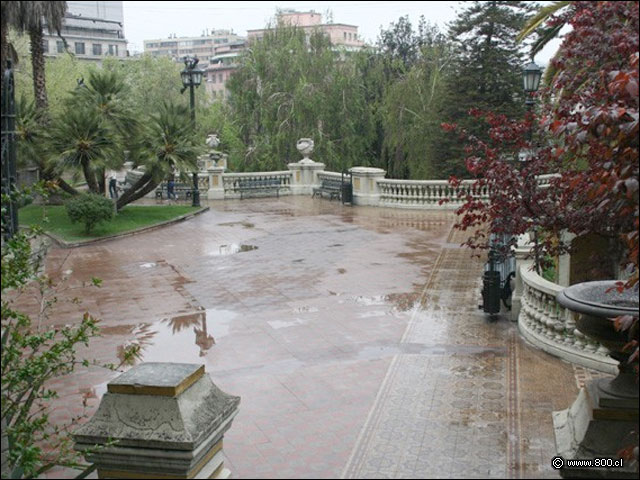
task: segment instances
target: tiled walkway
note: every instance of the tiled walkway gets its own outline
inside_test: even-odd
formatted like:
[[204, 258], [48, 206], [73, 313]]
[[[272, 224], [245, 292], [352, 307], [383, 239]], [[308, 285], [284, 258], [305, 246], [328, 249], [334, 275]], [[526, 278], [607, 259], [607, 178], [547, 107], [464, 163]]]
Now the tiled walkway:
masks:
[[[304, 478], [557, 477], [549, 464], [554, 452], [551, 411], [568, 407], [577, 394], [576, 379], [590, 375], [522, 343], [515, 325], [503, 318], [492, 324], [477, 309], [482, 263], [458, 247], [462, 234], [452, 231], [454, 214], [350, 207], [319, 199], [288, 197], [211, 203], [211, 211], [187, 221], [145, 234], [72, 250], [52, 249], [47, 260], [49, 273], [70, 276], [69, 288], [60, 298], [83, 297], [83, 305], [60, 302], [49, 322], [55, 324], [75, 321], [85, 309], [103, 319], [103, 335], [84, 353], [101, 361], [116, 362], [123, 346], [133, 341], [143, 345], [143, 361], [201, 362], [221, 389], [242, 397], [239, 415], [225, 438], [227, 464], [237, 478]], [[61, 394], [52, 418], [61, 423], [82, 412], [82, 398], [91, 414], [113, 373], [94, 368], [54, 381]], [[93, 276], [104, 280], [99, 291], [81, 284]], [[23, 297], [23, 308], [34, 307]]]

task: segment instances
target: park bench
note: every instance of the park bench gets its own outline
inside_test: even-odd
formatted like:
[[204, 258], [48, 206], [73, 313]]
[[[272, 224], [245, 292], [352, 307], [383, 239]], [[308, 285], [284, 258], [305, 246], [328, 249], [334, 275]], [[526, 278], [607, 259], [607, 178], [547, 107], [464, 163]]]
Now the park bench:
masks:
[[[191, 198], [193, 186], [188, 184], [182, 183], [174, 183], [174, 193], [178, 199], [182, 197], [186, 199]], [[157, 199], [163, 199], [167, 194], [167, 183], [163, 182], [157, 187], [155, 191], [155, 195]]]
[[245, 194], [249, 194], [263, 192], [272, 193], [270, 192], [275, 192], [277, 197], [279, 197], [279, 191], [282, 186], [279, 178], [266, 178], [262, 179], [239, 179], [235, 186], [236, 191], [240, 192], [240, 197], [242, 200]]
[[340, 199], [342, 195], [342, 180], [335, 178], [323, 178], [320, 187], [314, 187], [313, 190], [312, 198], [319, 194], [322, 198], [323, 193], [327, 193], [332, 201], [333, 197], [334, 198]]

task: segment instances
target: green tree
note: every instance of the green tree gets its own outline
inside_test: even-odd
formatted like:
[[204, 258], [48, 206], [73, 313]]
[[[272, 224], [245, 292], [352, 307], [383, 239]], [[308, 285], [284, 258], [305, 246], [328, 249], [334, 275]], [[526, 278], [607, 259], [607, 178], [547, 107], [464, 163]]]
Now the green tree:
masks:
[[50, 31], [56, 30], [60, 31], [67, 7], [67, 2], [63, 1], [2, 1], [2, 51], [3, 69], [5, 57], [8, 53], [9, 49], [7, 38], [8, 32], [8, 27], [14, 27], [17, 31], [28, 33], [30, 41], [31, 59], [34, 94], [37, 109], [46, 112], [48, 105], [46, 86], [45, 65], [43, 46], [43, 32], [45, 24]]
[[262, 40], [254, 43], [241, 59], [239, 68], [229, 82], [230, 104], [242, 140], [246, 146], [246, 153], [241, 170], [278, 170], [286, 168], [287, 163], [297, 161], [300, 157], [294, 146], [300, 137], [313, 137], [316, 147], [314, 157], [334, 170], [369, 162], [372, 156], [368, 150], [373, 130], [373, 124], [364, 93], [362, 78], [356, 64], [348, 55], [333, 50], [329, 41], [321, 32], [314, 32], [307, 38], [303, 30], [292, 27], [280, 26], [266, 34]]
[[136, 164], [144, 166], [145, 172], [134, 184], [119, 197], [116, 203], [118, 210], [130, 203], [153, 191], [167, 176], [175, 171], [182, 172], [193, 171], [196, 167], [196, 159], [202, 148], [198, 144], [190, 117], [188, 107], [184, 105], [176, 105], [171, 102], [166, 102], [156, 107], [157, 112], [148, 119], [148, 126], [141, 132], [140, 151]]
[[119, 145], [115, 134], [102, 117], [96, 115], [94, 111], [86, 106], [77, 106], [69, 105], [61, 117], [54, 122], [50, 132], [50, 146], [57, 163], [62, 169], [69, 168], [82, 171], [90, 191], [94, 193], [100, 193], [100, 184], [96, 175], [100, 170], [100, 166], [104, 164], [105, 160], [117, 154]]
[[[457, 123], [473, 134], [481, 135], [481, 129], [468, 114], [472, 108], [484, 111], [492, 111], [513, 118], [521, 116], [525, 109], [522, 87], [521, 70], [525, 60], [524, 47], [516, 45], [516, 37], [523, 28], [536, 4], [517, 1], [496, 1], [480, 2], [476, 1], [465, 8], [449, 26], [449, 36], [455, 50], [455, 59], [452, 65], [451, 73], [453, 81], [448, 82], [448, 86], [442, 120], [449, 123]], [[440, 151], [447, 152], [448, 158], [442, 158], [441, 171], [458, 175], [465, 175], [466, 171], [463, 161], [465, 155], [460, 145], [449, 137], [439, 145]]]
[[[435, 27], [421, 19], [418, 30], [414, 32], [408, 19], [402, 17], [397, 24], [392, 23], [390, 29], [382, 32], [379, 41], [380, 57], [377, 61], [382, 64], [382, 75], [377, 78], [385, 83], [378, 90], [379, 95], [376, 120], [383, 135], [380, 152], [381, 164], [392, 178], [442, 178], [434, 158], [440, 154], [436, 147], [438, 138], [444, 135], [440, 127], [442, 104], [452, 56], [451, 48], [445, 36]], [[400, 33], [397, 40], [394, 35], [399, 29]]]

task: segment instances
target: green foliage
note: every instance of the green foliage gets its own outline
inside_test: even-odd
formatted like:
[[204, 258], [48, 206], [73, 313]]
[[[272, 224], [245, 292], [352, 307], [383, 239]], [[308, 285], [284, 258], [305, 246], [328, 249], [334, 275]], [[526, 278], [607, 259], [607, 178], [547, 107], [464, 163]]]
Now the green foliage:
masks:
[[71, 199], [66, 202], [65, 206], [68, 216], [73, 223], [78, 222], [83, 223], [85, 227], [85, 231], [88, 235], [95, 225], [101, 222], [109, 220], [113, 217], [113, 204], [111, 200], [96, 194], [83, 194]]
[[[49, 309], [56, 301], [53, 282], [46, 275], [38, 275], [44, 251], [32, 252], [33, 237], [21, 232], [2, 245], [1, 278], [2, 301], [1, 312], [2, 336], [1, 364], [2, 376], [2, 419], [6, 424], [6, 432], [9, 442], [9, 462], [12, 478], [34, 478], [56, 465], [62, 465], [75, 468], [84, 468], [79, 455], [71, 449], [72, 441], [68, 434], [69, 425], [51, 425], [49, 421], [48, 405], [51, 400], [57, 397], [56, 392], [46, 388], [45, 383], [54, 377], [71, 373], [77, 364], [76, 349], [79, 344], [87, 345], [90, 338], [98, 334], [97, 321], [86, 313], [79, 325], [56, 328], [43, 327], [42, 323]], [[37, 323], [33, 323], [30, 317], [15, 310], [10, 299], [34, 281], [40, 297], [41, 308]]]
[[290, 162], [299, 160], [300, 156], [295, 147], [297, 140], [302, 137], [313, 138], [316, 146], [314, 156], [324, 162], [329, 169], [339, 170], [353, 165], [367, 163], [370, 157], [368, 151], [373, 131], [373, 122], [364, 94], [362, 77], [355, 64], [332, 50], [327, 38], [318, 31], [307, 38], [302, 30], [291, 27], [280, 26], [265, 35], [264, 39], [253, 44], [240, 60], [240, 66], [229, 82], [230, 104], [235, 123], [240, 128], [240, 136], [247, 149], [243, 163], [238, 166], [240, 170], [282, 170]]
[[[448, 82], [442, 117], [443, 122], [458, 124], [469, 132], [483, 139], [483, 126], [468, 114], [473, 109], [503, 114], [510, 118], [520, 118], [524, 113], [525, 105], [523, 93], [521, 72], [524, 61], [524, 45], [516, 45], [516, 37], [523, 28], [536, 4], [528, 2], [510, 1], [479, 2], [470, 2], [449, 27], [449, 35], [455, 55], [451, 70], [451, 78], [456, 80]], [[449, 136], [442, 141], [438, 148], [449, 156], [440, 167], [440, 172], [462, 176], [467, 174], [463, 159], [465, 155], [459, 142]]]

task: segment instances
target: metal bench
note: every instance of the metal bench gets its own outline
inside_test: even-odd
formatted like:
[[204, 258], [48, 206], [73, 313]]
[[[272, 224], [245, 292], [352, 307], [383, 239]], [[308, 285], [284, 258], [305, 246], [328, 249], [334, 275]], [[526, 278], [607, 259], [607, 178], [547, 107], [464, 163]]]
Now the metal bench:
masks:
[[320, 187], [313, 188], [312, 198], [319, 194], [322, 198], [323, 193], [327, 193], [332, 201], [333, 197], [334, 198], [340, 199], [342, 195], [342, 180], [335, 178], [324, 178], [321, 183]]
[[[193, 187], [187, 184], [181, 183], [174, 183], [174, 193], [176, 196], [176, 198], [180, 198], [181, 196], [186, 199], [191, 198]], [[157, 187], [155, 191], [155, 195], [157, 199], [163, 199], [168, 193], [167, 187], [167, 183], [163, 182]]]
[[240, 179], [236, 184], [234, 190], [239, 191], [240, 193], [240, 198], [243, 199], [245, 194], [249, 194], [261, 192], [269, 192], [267, 193], [275, 192], [277, 197], [279, 197], [279, 191], [282, 186], [279, 178], [265, 178], [263, 179]]

